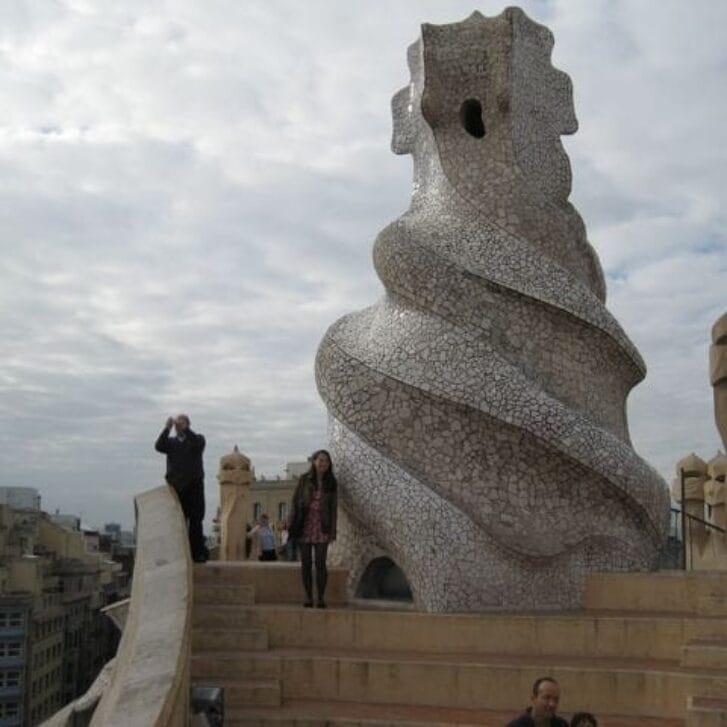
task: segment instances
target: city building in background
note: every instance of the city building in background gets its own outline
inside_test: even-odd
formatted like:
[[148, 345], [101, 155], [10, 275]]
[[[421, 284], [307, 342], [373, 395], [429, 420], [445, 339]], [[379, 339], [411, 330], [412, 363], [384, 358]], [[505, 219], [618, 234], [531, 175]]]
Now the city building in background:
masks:
[[37, 489], [28, 487], [0, 487], [0, 505], [7, 505], [14, 508], [19, 509], [40, 510], [41, 497]]
[[41, 510], [39, 492], [31, 488], [0, 488], [0, 727], [28, 727], [41, 723], [65, 704], [85, 692], [105, 663], [115, 654], [118, 638], [115, 626], [99, 611], [103, 607], [128, 596], [133, 565], [133, 545], [129, 541], [129, 535], [113, 524], [100, 531], [85, 528], [77, 516], [57, 513], [50, 515]]
[[271, 522], [276, 525], [285, 522], [288, 516], [293, 493], [299, 478], [303, 474], [310, 468], [310, 462], [286, 462], [284, 478], [277, 477], [273, 479], [263, 476], [259, 479], [254, 478], [250, 487], [247, 517], [247, 522], [251, 524], [255, 523], [263, 512], [269, 516]]

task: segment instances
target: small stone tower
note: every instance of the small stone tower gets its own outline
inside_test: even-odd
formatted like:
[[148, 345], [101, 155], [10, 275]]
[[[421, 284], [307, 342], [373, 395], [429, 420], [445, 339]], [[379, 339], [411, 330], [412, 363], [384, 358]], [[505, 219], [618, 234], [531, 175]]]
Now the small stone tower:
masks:
[[710, 460], [707, 467], [709, 477], [704, 487], [704, 501], [708, 508], [708, 518], [710, 522], [723, 530], [727, 530], [727, 514], [726, 510], [727, 500], [727, 486], [725, 482], [727, 474], [727, 456], [719, 452], [715, 457]]
[[220, 460], [220, 467], [217, 477], [220, 484], [220, 554], [219, 559], [223, 561], [240, 561], [245, 559], [245, 504], [249, 487], [251, 483], [251, 461], [241, 453], [236, 445], [232, 453], [223, 456]]

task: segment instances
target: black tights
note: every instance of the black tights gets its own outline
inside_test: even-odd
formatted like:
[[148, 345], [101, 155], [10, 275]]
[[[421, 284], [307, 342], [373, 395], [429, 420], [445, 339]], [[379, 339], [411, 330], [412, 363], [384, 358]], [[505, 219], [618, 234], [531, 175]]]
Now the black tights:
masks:
[[328, 546], [327, 542], [319, 543], [300, 542], [302, 573], [302, 579], [307, 602], [312, 602], [313, 598], [313, 576], [312, 572], [313, 558], [315, 554], [316, 587], [319, 603], [324, 601], [325, 592], [328, 574], [326, 563]]

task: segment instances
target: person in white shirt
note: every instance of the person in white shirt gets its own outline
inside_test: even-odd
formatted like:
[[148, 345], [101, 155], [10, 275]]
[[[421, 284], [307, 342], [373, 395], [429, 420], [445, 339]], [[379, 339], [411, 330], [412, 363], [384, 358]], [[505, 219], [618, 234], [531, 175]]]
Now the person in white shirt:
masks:
[[253, 541], [258, 560], [263, 561], [277, 561], [277, 543], [275, 534], [273, 530], [270, 526], [268, 514], [263, 513], [260, 517], [260, 522], [252, 529], [248, 535]]

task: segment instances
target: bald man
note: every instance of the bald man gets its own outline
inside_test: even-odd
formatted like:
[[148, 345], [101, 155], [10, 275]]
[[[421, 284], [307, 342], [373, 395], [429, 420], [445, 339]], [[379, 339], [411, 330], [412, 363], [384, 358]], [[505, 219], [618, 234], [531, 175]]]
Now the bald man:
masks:
[[557, 716], [556, 712], [560, 696], [560, 688], [558, 682], [551, 677], [545, 676], [537, 679], [533, 685], [531, 697], [531, 704], [522, 715], [509, 723], [506, 727], [569, 727], [567, 721]]

